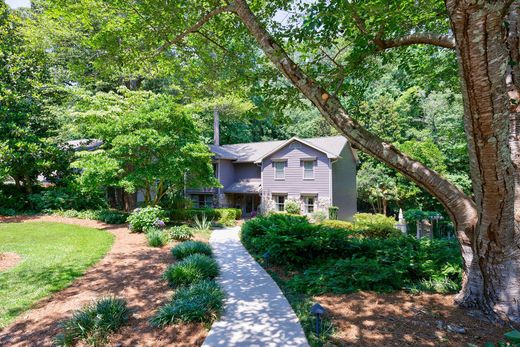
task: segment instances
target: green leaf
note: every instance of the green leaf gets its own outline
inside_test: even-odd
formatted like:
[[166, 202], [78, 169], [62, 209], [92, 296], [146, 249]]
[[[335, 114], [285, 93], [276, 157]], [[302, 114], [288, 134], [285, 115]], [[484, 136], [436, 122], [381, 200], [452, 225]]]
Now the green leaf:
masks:
[[504, 334], [505, 338], [509, 341], [515, 343], [520, 343], [520, 331], [516, 330], [514, 330]]

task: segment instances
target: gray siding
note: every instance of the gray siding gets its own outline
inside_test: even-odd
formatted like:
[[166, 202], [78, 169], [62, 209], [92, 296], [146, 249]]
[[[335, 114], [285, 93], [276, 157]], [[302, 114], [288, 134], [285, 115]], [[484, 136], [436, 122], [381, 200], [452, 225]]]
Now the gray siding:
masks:
[[[286, 193], [289, 198], [299, 199], [302, 193], [316, 194], [320, 198], [331, 198], [329, 193], [330, 189], [330, 162], [328, 157], [324, 153], [302, 144], [298, 148], [294, 148], [289, 144], [263, 160], [262, 165], [263, 180], [262, 187], [263, 192], [269, 195], [276, 193]], [[316, 157], [313, 180], [303, 180], [303, 167], [302, 158]], [[287, 159], [285, 170], [285, 180], [275, 180], [275, 171], [273, 163], [273, 159], [283, 159]]]
[[332, 164], [332, 180], [333, 204], [339, 208], [338, 218], [344, 220], [351, 220], [353, 216], [357, 211], [357, 200], [356, 177], [356, 163], [349, 143], [344, 148], [340, 155], [341, 158]]
[[221, 190], [226, 188], [233, 184], [235, 181], [235, 176], [234, 165], [231, 160], [220, 159], [219, 162], [219, 174], [220, 182], [223, 186]]
[[261, 178], [261, 170], [260, 166], [253, 163], [237, 163], [232, 166], [234, 166], [235, 174], [235, 181], [239, 181], [245, 179]]

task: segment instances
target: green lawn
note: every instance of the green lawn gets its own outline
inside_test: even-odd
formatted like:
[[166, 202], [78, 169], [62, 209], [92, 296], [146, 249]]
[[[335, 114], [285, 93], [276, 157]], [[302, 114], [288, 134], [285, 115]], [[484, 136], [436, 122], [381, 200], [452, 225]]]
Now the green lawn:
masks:
[[22, 262], [17, 266], [6, 271], [0, 272], [0, 328], [4, 327], [16, 317], [38, 300], [71, 284], [74, 279], [82, 275], [88, 267], [94, 264], [103, 257], [111, 247], [114, 237], [108, 232], [91, 228], [55, 223], [33, 222], [31, 223], [12, 223], [0, 224], [0, 252], [16, 252], [23, 258]]

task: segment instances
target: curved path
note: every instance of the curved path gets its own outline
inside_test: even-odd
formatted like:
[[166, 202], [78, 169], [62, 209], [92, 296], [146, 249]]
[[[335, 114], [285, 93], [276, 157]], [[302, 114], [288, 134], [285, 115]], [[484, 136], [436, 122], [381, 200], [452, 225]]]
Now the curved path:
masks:
[[239, 228], [214, 230], [210, 242], [221, 271], [218, 281], [226, 293], [225, 312], [219, 321], [214, 323], [203, 345], [207, 347], [236, 347], [241, 346], [276, 347], [308, 346], [307, 340], [295, 313], [277, 285], [259, 264], [253, 259], [242, 245], [239, 239]]
[[113, 295], [125, 298], [133, 313], [128, 326], [124, 327], [110, 339], [110, 345], [131, 346], [200, 346], [206, 334], [204, 327], [200, 324], [180, 325], [157, 329], [151, 327], [148, 320], [158, 308], [169, 300], [172, 292], [165, 281], [161, 280], [161, 276], [168, 264], [173, 261], [168, 248], [148, 248], [143, 234], [131, 234], [124, 225], [113, 226], [89, 220], [83, 220], [50, 216], [35, 217], [2, 219], [3, 222], [20, 222], [43, 221], [68, 223], [103, 229], [115, 235], [115, 241], [113, 247], [103, 259], [65, 289], [38, 302], [33, 309], [24, 313], [10, 325], [0, 331], [0, 346], [52, 346], [54, 336], [59, 333], [59, 322], [71, 316], [73, 311], [102, 296]]

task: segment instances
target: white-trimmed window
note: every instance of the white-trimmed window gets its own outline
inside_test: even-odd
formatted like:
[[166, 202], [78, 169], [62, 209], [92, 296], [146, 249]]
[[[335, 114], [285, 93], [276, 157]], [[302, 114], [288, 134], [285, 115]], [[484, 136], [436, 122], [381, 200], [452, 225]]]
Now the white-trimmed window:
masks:
[[281, 212], [283, 212], [285, 209], [285, 204], [286, 196], [284, 195], [277, 195], [273, 194], [273, 198], [275, 205], [275, 207], [276, 211]]
[[314, 160], [304, 160], [303, 163], [303, 179], [307, 180], [314, 179]]
[[276, 161], [273, 163], [275, 174], [274, 172], [275, 180], [284, 180], [285, 178], [285, 161]]
[[316, 197], [314, 196], [304, 196], [303, 199], [304, 205], [304, 209], [305, 213], [310, 214], [314, 212], [315, 211], [315, 207]]

